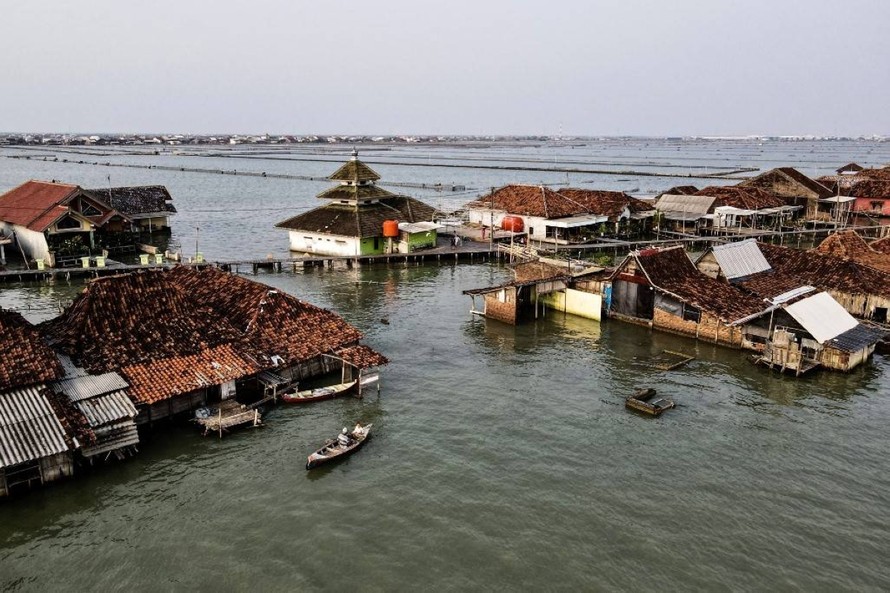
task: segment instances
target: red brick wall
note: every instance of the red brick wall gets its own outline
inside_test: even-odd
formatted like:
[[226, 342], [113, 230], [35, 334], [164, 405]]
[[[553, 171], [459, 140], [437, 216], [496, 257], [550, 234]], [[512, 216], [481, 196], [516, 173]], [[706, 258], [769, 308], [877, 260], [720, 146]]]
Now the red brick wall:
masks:
[[700, 324], [686, 320], [656, 308], [654, 312], [653, 327], [675, 333], [692, 336], [707, 342], [715, 342], [715, 333], [717, 343], [734, 347], [741, 347], [742, 337], [742, 332], [740, 328], [727, 326], [708, 313], [702, 312]]
[[516, 325], [516, 307], [515, 302], [500, 302], [496, 293], [485, 295], [485, 316], [494, 319], [507, 323]]

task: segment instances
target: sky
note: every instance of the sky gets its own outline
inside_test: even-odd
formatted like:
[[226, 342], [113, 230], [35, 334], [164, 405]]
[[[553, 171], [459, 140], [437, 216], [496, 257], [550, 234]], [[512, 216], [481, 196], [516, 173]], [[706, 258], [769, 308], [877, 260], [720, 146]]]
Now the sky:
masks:
[[115, 0], [21, 0], [3, 3], [0, 29], [0, 131], [45, 132], [347, 134], [590, 135], [890, 135], [890, 2], [883, 0], [670, 0], [451, 0], [434, 2], [423, 0], [156, 0], [138, 3]]

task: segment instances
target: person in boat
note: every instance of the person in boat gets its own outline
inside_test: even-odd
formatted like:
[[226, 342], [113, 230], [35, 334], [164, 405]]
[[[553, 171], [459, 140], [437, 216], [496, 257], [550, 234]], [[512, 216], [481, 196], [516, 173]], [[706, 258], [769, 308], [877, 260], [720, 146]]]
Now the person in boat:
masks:
[[363, 429], [362, 425], [358, 422], [357, 422], [352, 432], [352, 435], [356, 437], [362, 434]]
[[342, 431], [338, 436], [338, 443], [345, 447], [350, 445], [352, 440], [350, 436], [346, 427], [343, 427]]

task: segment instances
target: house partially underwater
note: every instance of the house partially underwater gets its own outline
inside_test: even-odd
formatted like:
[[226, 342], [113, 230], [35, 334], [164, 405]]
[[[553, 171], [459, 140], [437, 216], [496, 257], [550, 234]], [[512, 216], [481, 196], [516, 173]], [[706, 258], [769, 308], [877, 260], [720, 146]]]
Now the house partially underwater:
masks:
[[76, 445], [63, 424], [64, 416], [56, 405], [55, 397], [48, 384], [63, 377], [64, 371], [55, 354], [43, 340], [33, 326], [17, 313], [0, 309], [0, 496], [7, 495], [17, 489], [54, 481], [73, 474], [73, 449]]
[[138, 410], [135, 422], [142, 424], [231, 398], [259, 399], [268, 385], [286, 383], [342, 369], [344, 376], [357, 378], [361, 370], [385, 364], [387, 358], [360, 344], [362, 334], [339, 316], [270, 287], [211, 267], [202, 269], [178, 267], [168, 271], [155, 270], [95, 279], [62, 315], [40, 326], [49, 344], [93, 375], [116, 373], [129, 384], [127, 392]]

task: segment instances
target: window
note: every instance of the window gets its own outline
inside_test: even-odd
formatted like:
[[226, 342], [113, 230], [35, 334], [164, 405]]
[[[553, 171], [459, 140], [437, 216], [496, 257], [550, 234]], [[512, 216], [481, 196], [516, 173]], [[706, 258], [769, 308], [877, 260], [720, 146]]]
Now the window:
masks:
[[534, 227], [529, 227], [528, 231], [528, 235], [530, 236], [534, 235]]
[[81, 229], [81, 222], [69, 216], [66, 216], [57, 223], [57, 228], [61, 230], [66, 230]]
[[89, 204], [86, 204], [81, 213], [86, 216], [101, 216], [102, 212], [95, 207]]
[[683, 319], [691, 322], [699, 323], [701, 314], [700, 310], [696, 308], [689, 305], [684, 305], [683, 315]]

